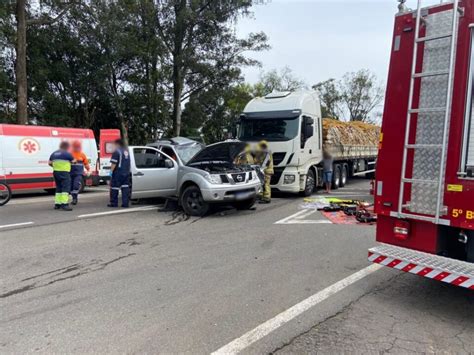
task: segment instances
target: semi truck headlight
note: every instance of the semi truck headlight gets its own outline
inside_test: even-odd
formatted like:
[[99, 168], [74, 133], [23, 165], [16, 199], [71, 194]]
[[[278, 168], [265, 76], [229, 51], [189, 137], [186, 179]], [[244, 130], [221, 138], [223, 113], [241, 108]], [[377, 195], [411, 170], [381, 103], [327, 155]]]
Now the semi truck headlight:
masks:
[[295, 181], [295, 175], [284, 175], [284, 184], [293, 184]]
[[204, 176], [206, 177], [205, 178], [209, 183], [214, 184], [221, 184], [222, 182], [220, 176], [218, 175], [212, 174], [214, 175], [209, 174]]

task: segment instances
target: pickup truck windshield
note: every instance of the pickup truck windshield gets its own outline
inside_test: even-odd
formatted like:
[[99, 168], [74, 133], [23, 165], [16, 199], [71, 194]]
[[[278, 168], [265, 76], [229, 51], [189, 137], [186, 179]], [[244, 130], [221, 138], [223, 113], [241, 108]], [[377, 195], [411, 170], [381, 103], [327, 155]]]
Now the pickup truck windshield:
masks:
[[286, 141], [294, 139], [298, 135], [299, 129], [299, 121], [298, 116], [294, 118], [286, 119], [282, 118], [254, 119], [243, 119], [240, 121], [239, 136], [239, 140], [244, 141], [255, 141], [259, 140], [276, 141]]
[[198, 152], [202, 150], [204, 147], [203, 145], [199, 143], [194, 143], [196, 144], [190, 144], [179, 146], [179, 145], [175, 147], [177, 153], [184, 164], [187, 164], [191, 158], [195, 156]]

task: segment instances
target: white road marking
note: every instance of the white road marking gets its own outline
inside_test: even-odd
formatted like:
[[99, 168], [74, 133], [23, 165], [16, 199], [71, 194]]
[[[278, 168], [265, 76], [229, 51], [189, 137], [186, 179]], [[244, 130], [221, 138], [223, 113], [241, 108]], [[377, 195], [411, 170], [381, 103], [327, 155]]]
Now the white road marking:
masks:
[[139, 212], [153, 210], [159, 207], [157, 206], [159, 205], [155, 205], [151, 206], [147, 206], [135, 208], [131, 208], [115, 210], [111, 211], [94, 213], [88, 214], [79, 215], [78, 218], [86, 218], [102, 216], [118, 214], [130, 213], [135, 212]]
[[[19, 196], [17, 197], [13, 196], [13, 199], [9, 202], [7, 206], [14, 205], [29, 205], [33, 204], [49, 202], [54, 200], [54, 195], [49, 196], [39, 195], [34, 197], [23, 198]], [[100, 197], [104, 196], [109, 197], [105, 194], [101, 194], [101, 192], [108, 192], [108, 190], [98, 190], [93, 193], [80, 194], [79, 199], [81, 200]]]
[[277, 329], [296, 318], [306, 311], [347, 287], [356, 282], [382, 268], [382, 266], [377, 264], [373, 264], [341, 280], [284, 311], [273, 318], [265, 322], [224, 346], [212, 353], [212, 355], [224, 355], [237, 354]]
[[0, 225], [0, 229], [7, 228], [22, 226], [34, 224], [34, 222], [22, 222], [20, 223], [11, 224], [5, 225]]
[[318, 211], [315, 209], [304, 209], [290, 216], [280, 220], [274, 223], [275, 224], [331, 224], [332, 222], [328, 220], [324, 219], [320, 220], [305, 220], [304, 218], [308, 217]]

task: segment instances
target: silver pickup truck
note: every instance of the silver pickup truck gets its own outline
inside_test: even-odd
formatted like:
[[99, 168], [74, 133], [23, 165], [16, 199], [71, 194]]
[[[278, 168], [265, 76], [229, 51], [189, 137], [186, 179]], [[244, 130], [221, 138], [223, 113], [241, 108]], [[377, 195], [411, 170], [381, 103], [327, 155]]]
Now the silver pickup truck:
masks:
[[229, 203], [238, 209], [250, 209], [255, 203], [260, 186], [260, 181], [254, 169], [248, 166], [236, 166], [234, 163], [236, 156], [244, 150], [245, 143], [236, 141], [217, 143], [204, 148], [200, 143], [187, 139], [177, 138], [172, 140], [153, 143], [148, 146], [130, 146], [132, 185], [132, 199], [159, 197], [177, 197], [181, 206], [187, 214], [194, 216], [201, 216], [207, 213], [212, 203]]

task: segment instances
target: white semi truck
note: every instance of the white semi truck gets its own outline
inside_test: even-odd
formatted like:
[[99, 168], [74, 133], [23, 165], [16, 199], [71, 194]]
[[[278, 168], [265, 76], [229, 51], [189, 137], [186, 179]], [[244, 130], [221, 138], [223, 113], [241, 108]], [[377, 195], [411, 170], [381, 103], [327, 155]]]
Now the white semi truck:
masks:
[[[241, 141], [253, 143], [263, 140], [268, 141], [270, 148], [273, 153], [275, 172], [271, 181], [272, 189], [284, 192], [295, 193], [300, 193], [305, 196], [310, 196], [316, 187], [322, 186], [322, 156], [323, 148], [329, 150], [334, 159], [333, 188], [343, 187], [350, 177], [374, 172], [378, 148], [377, 142], [360, 139], [360, 130], [350, 124], [337, 123], [336, 134], [330, 134], [327, 129], [323, 131], [323, 123], [319, 98], [317, 92], [302, 90], [294, 92], [275, 92], [263, 97], [255, 98], [248, 103], [240, 118], [238, 126], [238, 137]], [[379, 128], [373, 125], [371, 131], [373, 137], [374, 129], [378, 137]], [[357, 130], [358, 139], [352, 138]]]

